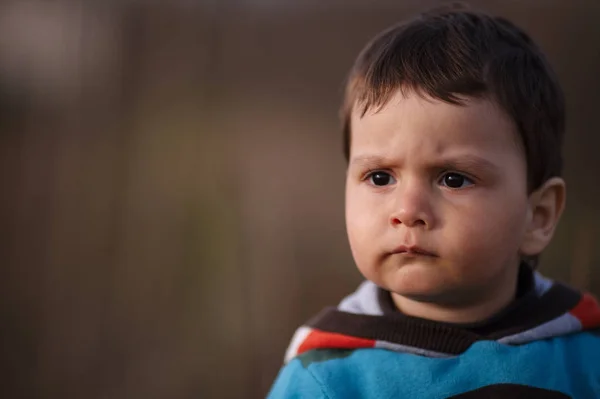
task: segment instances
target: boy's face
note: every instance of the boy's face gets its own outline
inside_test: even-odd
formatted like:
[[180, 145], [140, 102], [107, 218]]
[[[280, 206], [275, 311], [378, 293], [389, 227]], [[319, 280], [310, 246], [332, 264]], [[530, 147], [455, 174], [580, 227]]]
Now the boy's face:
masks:
[[399, 91], [381, 111], [369, 111], [362, 119], [357, 111], [353, 114], [350, 158], [346, 186], [346, 223], [352, 253], [359, 269], [366, 278], [397, 295], [420, 301], [455, 305], [476, 303], [487, 296], [514, 290], [521, 246], [530, 220], [525, 157], [512, 123], [492, 102], [470, 98], [465, 106], [452, 105], [410, 92], [404, 96]]

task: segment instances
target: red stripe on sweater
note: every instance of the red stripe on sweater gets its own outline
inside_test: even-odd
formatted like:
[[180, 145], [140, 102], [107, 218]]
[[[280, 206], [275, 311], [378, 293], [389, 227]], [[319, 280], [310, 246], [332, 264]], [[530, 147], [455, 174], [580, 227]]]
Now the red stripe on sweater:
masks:
[[366, 339], [343, 335], [338, 333], [333, 333], [316, 330], [313, 330], [306, 338], [298, 348], [297, 354], [301, 354], [309, 350], [316, 349], [335, 348], [342, 349], [371, 348], [375, 346], [375, 340]]
[[588, 329], [593, 328], [600, 327], [600, 306], [597, 301], [591, 294], [585, 293], [579, 303], [569, 312], [574, 316], [581, 322], [583, 329]]

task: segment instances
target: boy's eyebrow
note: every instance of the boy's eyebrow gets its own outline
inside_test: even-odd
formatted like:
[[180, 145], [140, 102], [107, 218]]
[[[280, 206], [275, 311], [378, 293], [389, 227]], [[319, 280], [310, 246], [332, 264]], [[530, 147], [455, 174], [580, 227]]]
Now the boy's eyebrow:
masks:
[[350, 161], [351, 166], [352, 165], [358, 164], [369, 165], [380, 165], [388, 162], [389, 161], [385, 158], [381, 156], [375, 155], [359, 155], [361, 156], [352, 157]]
[[493, 172], [498, 170], [498, 166], [489, 160], [479, 156], [468, 154], [470, 155], [462, 155], [459, 157], [455, 157], [441, 158], [439, 162], [440, 165], [450, 168], [455, 168], [461, 170], [473, 170], [471, 169], [488, 172]]
[[[457, 156], [441, 157], [436, 161], [431, 163], [431, 167], [441, 167], [471, 170], [472, 169], [492, 172], [498, 169], [498, 166], [489, 160], [482, 157], [470, 154]], [[360, 155], [352, 158], [350, 162], [351, 165], [364, 165], [378, 167], [388, 166], [393, 162], [385, 157], [377, 155], [370, 155]]]

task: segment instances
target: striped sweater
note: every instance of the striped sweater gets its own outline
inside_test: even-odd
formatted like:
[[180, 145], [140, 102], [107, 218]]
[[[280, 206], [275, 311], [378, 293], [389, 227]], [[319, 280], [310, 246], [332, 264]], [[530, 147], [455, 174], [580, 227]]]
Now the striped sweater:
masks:
[[485, 322], [459, 325], [432, 321], [404, 315], [397, 311], [388, 292], [367, 281], [335, 308], [327, 308], [296, 331], [285, 357], [285, 363], [269, 393], [270, 398], [555, 398], [600, 398], [600, 306], [592, 296], [546, 278], [523, 267], [519, 279], [519, 298], [498, 314]]

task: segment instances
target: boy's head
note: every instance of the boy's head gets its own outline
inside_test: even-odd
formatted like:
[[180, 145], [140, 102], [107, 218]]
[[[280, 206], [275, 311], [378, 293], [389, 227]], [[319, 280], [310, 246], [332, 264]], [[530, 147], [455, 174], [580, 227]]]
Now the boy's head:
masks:
[[518, 265], [522, 259], [536, 259], [549, 242], [564, 205], [565, 189], [561, 174], [561, 145], [565, 121], [563, 95], [556, 78], [541, 52], [525, 33], [506, 20], [464, 10], [449, 10], [429, 13], [385, 31], [370, 42], [359, 56], [349, 76], [343, 110], [345, 152], [349, 163], [346, 188], [346, 216], [349, 239], [356, 263], [366, 278], [391, 291], [399, 307], [439, 305], [446, 309], [478, 308], [482, 318], [487, 308], [500, 307], [514, 296]]

